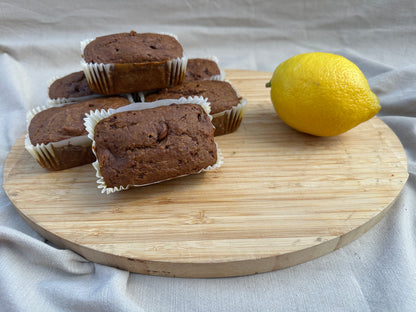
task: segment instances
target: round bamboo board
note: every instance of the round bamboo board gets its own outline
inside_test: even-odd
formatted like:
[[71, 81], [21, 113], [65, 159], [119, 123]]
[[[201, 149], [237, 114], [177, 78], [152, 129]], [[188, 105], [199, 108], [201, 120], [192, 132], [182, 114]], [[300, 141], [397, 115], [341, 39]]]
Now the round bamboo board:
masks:
[[224, 165], [215, 171], [184, 177], [153, 185], [108, 195], [100, 193], [92, 166], [88, 165], [57, 172], [50, 172], [40, 167], [24, 148], [24, 136], [19, 138], [10, 152], [4, 168], [4, 189], [20, 214], [33, 229], [58, 246], [71, 249], [91, 261], [143, 274], [185, 277], [219, 277], [244, 275], [275, 270], [298, 264], [319, 257], [347, 244], [367, 231], [383, 217], [403, 187], [408, 177], [405, 151], [392, 130], [377, 117], [340, 136], [321, 138], [299, 133], [284, 125], [274, 111], [266, 84], [272, 73], [240, 70], [227, 70], [227, 78], [249, 102], [241, 127], [234, 133], [215, 138], [224, 156]]

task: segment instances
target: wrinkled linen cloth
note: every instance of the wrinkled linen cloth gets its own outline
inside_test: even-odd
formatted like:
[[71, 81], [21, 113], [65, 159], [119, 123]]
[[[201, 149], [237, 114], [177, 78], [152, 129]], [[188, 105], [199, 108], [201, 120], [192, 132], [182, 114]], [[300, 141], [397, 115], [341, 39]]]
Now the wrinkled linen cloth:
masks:
[[6, 0], [0, 3], [0, 162], [2, 183], [5, 160], [16, 139], [25, 132], [25, 111], [46, 102], [48, 80], [79, 69], [80, 51], [79, 42], [84, 39], [112, 33], [129, 31], [174, 33], [178, 36], [188, 56], [217, 56], [223, 69], [246, 69], [272, 72], [279, 63], [298, 53], [317, 51], [331, 52], [343, 55], [357, 64], [365, 74], [373, 91], [379, 96], [382, 108], [378, 115], [396, 134], [406, 150], [409, 177], [402, 192], [385, 217], [367, 233], [346, 246], [317, 259], [282, 270], [242, 277], [206, 279], [171, 278], [134, 274], [108, 266], [92, 263], [70, 250], [63, 250], [47, 242], [24, 222], [1, 188], [0, 193], [0, 311], [262, 311], [416, 311], [416, 66], [414, 59], [416, 48], [416, 3], [412, 0], [396, 1], [388, 0], [348, 1], [261, 1], [243, 0], [231, 1], [203, 0], [174, 2], [170, 1], [51, 1]]

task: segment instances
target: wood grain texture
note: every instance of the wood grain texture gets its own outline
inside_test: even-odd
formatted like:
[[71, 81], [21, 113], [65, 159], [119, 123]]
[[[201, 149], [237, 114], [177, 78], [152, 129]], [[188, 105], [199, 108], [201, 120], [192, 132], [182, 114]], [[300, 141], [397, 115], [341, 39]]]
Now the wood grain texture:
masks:
[[296, 132], [283, 124], [274, 111], [265, 85], [272, 73], [238, 70], [227, 70], [227, 77], [248, 101], [247, 110], [240, 128], [234, 133], [215, 138], [224, 155], [224, 166], [214, 171], [185, 177], [162, 183], [108, 195], [100, 193], [97, 188], [95, 172], [90, 165], [52, 173], [40, 167], [24, 149], [24, 137], [19, 138], [8, 156], [4, 170], [4, 189], [16, 208], [27, 223], [46, 238], [59, 246], [71, 249], [92, 261], [135, 272], [154, 275], [189, 277], [215, 277], [236, 276], [270, 271], [298, 264], [326, 254], [352, 241], [367, 231], [382, 218], [403, 187], [408, 177], [406, 157], [402, 145], [391, 129], [376, 117], [342, 135], [328, 138], [319, 138]]

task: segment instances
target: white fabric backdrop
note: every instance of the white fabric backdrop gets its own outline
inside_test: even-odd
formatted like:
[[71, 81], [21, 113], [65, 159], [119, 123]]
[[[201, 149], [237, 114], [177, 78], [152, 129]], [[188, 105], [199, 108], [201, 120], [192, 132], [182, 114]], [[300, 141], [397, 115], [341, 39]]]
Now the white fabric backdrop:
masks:
[[0, 311], [416, 311], [416, 167], [416, 66], [414, 62], [416, 47], [416, 2], [409, 0], [332, 1], [328, 0], [299, 1], [287, 0], [274, 1], [248, 0], [222, 1], [214, 0], [178, 1], [60, 1], [7, 0], [0, 2], [0, 130], [0, 159], [1, 171], [10, 148], [25, 129], [25, 112], [34, 106], [43, 104], [46, 100], [47, 82], [52, 76], [61, 76], [79, 68], [79, 40], [105, 34], [135, 30], [139, 32], [158, 31], [176, 33], [189, 56], [217, 55], [223, 68], [271, 71], [282, 61], [298, 53], [314, 51], [334, 52], [347, 56], [361, 68], [381, 101], [382, 107], [379, 115], [398, 135], [406, 149], [410, 176], [402, 194], [386, 216], [374, 228], [354, 242], [321, 258], [283, 270], [251, 276], [217, 279], [189, 279], [156, 277], [130, 273], [113, 268], [91, 263], [69, 250], [62, 250], [50, 245], [24, 223], [1, 188], [0, 193]]

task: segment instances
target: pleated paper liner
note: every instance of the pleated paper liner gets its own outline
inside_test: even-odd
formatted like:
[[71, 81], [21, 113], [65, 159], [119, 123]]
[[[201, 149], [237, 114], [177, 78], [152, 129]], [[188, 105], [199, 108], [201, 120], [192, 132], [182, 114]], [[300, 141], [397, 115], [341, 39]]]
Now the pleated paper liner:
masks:
[[215, 128], [215, 132], [214, 135], [217, 136], [232, 133], [238, 129], [242, 121], [247, 103], [247, 99], [239, 97], [239, 104], [235, 106], [228, 110], [223, 111], [212, 115], [213, 119], [212, 122]]

